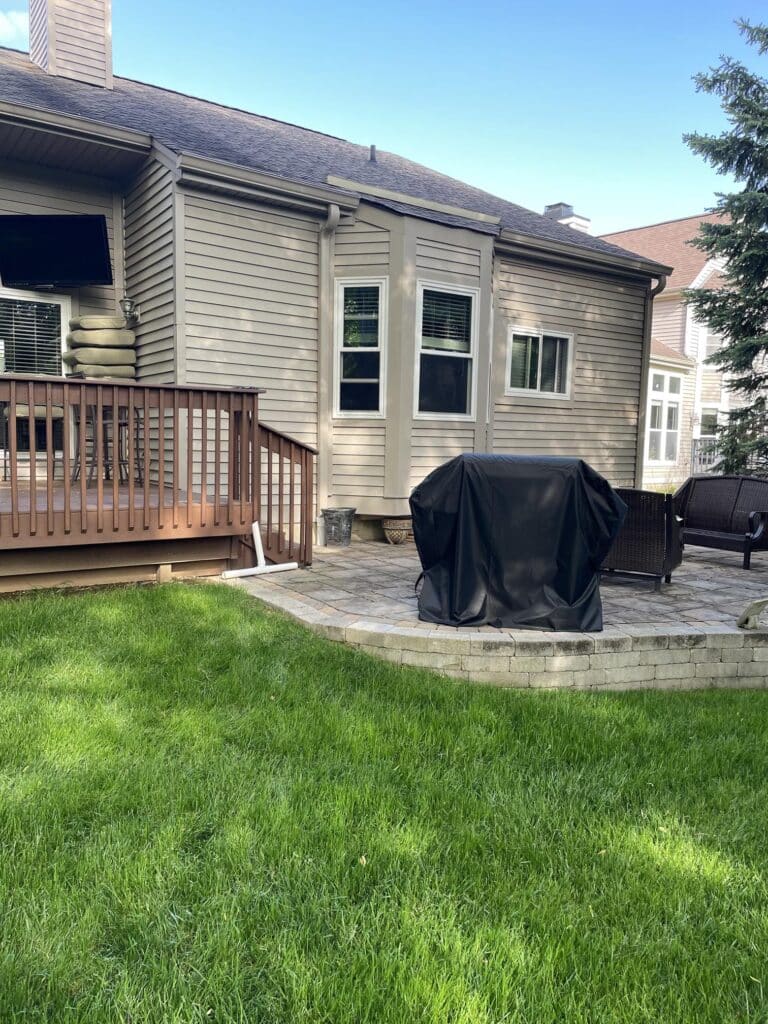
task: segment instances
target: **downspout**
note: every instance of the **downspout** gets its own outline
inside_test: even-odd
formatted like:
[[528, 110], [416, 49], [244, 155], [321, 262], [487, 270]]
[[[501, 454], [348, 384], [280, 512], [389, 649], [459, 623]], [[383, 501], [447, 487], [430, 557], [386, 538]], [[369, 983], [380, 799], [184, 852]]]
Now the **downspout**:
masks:
[[646, 436], [647, 406], [652, 334], [652, 316], [653, 300], [665, 289], [667, 282], [667, 275], [660, 275], [656, 286], [646, 288], [644, 312], [644, 322], [641, 373], [641, 381], [638, 416], [636, 458], [634, 487], [641, 487], [643, 476]]
[[328, 207], [326, 219], [320, 226], [318, 247], [319, 309], [318, 360], [317, 489], [316, 527], [318, 544], [324, 544], [323, 523], [320, 511], [329, 502], [332, 449], [333, 323], [333, 308], [334, 298], [333, 275], [334, 236], [341, 219], [341, 213], [338, 205], [331, 203]]

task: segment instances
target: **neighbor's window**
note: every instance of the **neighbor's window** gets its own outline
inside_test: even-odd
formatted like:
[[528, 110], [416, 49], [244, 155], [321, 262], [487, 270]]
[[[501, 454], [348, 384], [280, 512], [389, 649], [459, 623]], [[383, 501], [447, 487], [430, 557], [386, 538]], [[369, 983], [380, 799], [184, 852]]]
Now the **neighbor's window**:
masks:
[[352, 283], [337, 281], [336, 320], [337, 359], [336, 368], [336, 413], [342, 415], [381, 415], [383, 411], [383, 386], [382, 345], [384, 334], [385, 300], [385, 281], [379, 280]]
[[60, 376], [62, 372], [62, 346], [63, 324], [62, 305], [58, 302], [30, 300], [0, 293], [0, 372], [16, 374], [39, 374]]
[[700, 438], [716, 438], [719, 416], [717, 408], [703, 408], [701, 413], [700, 424]]
[[533, 332], [513, 328], [509, 333], [507, 369], [507, 393], [523, 390], [545, 394], [567, 396], [568, 387], [571, 341], [571, 336], [544, 332]]
[[648, 462], [676, 462], [679, 451], [680, 413], [682, 378], [676, 375], [653, 372], [651, 376], [648, 443]]
[[420, 285], [420, 322], [418, 326], [417, 367], [418, 387], [416, 413], [429, 415], [472, 416], [473, 369], [475, 338], [475, 314], [476, 290], [444, 290], [436, 286]]

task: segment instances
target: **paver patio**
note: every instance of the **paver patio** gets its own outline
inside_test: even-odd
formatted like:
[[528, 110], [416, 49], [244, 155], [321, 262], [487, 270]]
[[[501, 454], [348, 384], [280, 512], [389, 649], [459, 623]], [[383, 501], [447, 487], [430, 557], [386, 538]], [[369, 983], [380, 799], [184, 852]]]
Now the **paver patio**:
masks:
[[671, 583], [656, 594], [651, 583], [642, 580], [606, 579], [602, 585], [605, 627], [602, 633], [590, 634], [440, 626], [419, 621], [414, 587], [421, 568], [414, 544], [395, 546], [372, 542], [355, 542], [348, 548], [317, 548], [313, 568], [240, 581], [252, 595], [285, 611], [317, 631], [400, 663], [422, 665], [473, 681], [522, 686], [564, 686], [625, 688], [651, 686], [768, 685], [768, 627], [749, 632], [736, 628], [736, 620], [749, 602], [768, 595], [768, 558], [757, 556], [751, 571], [741, 570], [739, 554], [689, 548]]

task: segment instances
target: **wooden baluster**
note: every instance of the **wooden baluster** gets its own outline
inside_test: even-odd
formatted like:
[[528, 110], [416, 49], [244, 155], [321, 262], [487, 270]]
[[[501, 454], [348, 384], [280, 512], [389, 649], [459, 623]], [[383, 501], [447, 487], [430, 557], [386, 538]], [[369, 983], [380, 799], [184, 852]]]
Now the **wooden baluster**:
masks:
[[252, 397], [252, 408], [249, 441], [251, 457], [251, 522], [260, 522], [260, 461], [259, 438], [258, 405], [258, 394], [254, 393]]
[[103, 530], [104, 492], [104, 474], [105, 470], [104, 449], [104, 421], [103, 388], [102, 384], [96, 384], [96, 421], [95, 425], [96, 447], [96, 473], [97, 479], [96, 510], [97, 530], [100, 534]]
[[304, 486], [304, 501], [305, 539], [303, 562], [308, 565], [312, 563], [312, 537], [314, 504], [313, 485], [313, 453], [304, 449], [305, 470], [306, 474], [303, 480]]
[[34, 383], [29, 381], [27, 385], [27, 397], [29, 440], [29, 467], [30, 471], [29, 482], [29, 498], [30, 536], [36, 536], [37, 530], [37, 510], [36, 451], [35, 390]]
[[194, 465], [193, 461], [194, 445], [194, 407], [193, 394], [190, 390], [186, 392], [188, 413], [187, 414], [186, 447], [186, 509], [187, 527], [191, 528], [193, 524], [192, 511], [194, 476]]
[[284, 551], [284, 516], [285, 492], [284, 455], [283, 447], [284, 445], [283, 437], [277, 438], [278, 450], [278, 542], [277, 546], [278, 552]]
[[112, 397], [112, 453], [111, 457], [112, 471], [112, 481], [113, 531], [119, 531], [119, 512], [120, 498], [119, 489], [121, 472], [120, 467], [120, 453], [119, 446], [120, 436], [119, 395], [117, 386], [113, 385], [111, 389]]
[[246, 395], [241, 395], [241, 403], [239, 439], [239, 488], [240, 510], [240, 525], [249, 527], [247, 508], [248, 500], [249, 470], [250, 462], [248, 450], [249, 420]]
[[50, 383], [45, 384], [45, 403], [46, 465], [46, 519], [47, 531], [49, 536], [54, 533], [54, 492], [53, 479], [55, 462], [54, 455], [53, 421], [52, 414], [52, 388]]
[[164, 528], [165, 520], [165, 406], [165, 390], [161, 388], [158, 392], [158, 523], [160, 528]]
[[216, 392], [215, 397], [215, 427], [214, 432], [215, 436], [214, 445], [215, 450], [214, 473], [214, 525], [218, 526], [220, 521], [220, 514], [219, 510], [221, 494], [221, 456], [222, 452], [221, 439], [221, 397], [220, 392]]
[[135, 527], [135, 481], [137, 465], [136, 438], [136, 422], [135, 391], [134, 387], [129, 387], [127, 399], [127, 450], [128, 472], [128, 528], [132, 531]]
[[10, 396], [8, 426], [8, 436], [11, 483], [11, 498], [12, 530], [13, 536], [19, 536], [20, 532], [19, 513], [18, 470], [17, 435], [17, 414], [16, 381], [10, 381]]
[[289, 446], [290, 458], [289, 483], [290, 489], [289, 512], [288, 558], [289, 561], [295, 561], [294, 557], [295, 509], [296, 505], [295, 486], [295, 464], [297, 447], [292, 441]]
[[71, 531], [71, 460], [70, 456], [71, 440], [71, 425], [72, 409], [70, 399], [70, 385], [63, 384], [63, 419], [62, 423], [63, 471], [64, 513], [63, 517], [64, 531], [67, 536]]
[[271, 545], [272, 537], [273, 501], [273, 464], [272, 435], [269, 431], [266, 438], [267, 462], [267, 533], [268, 544]]
[[142, 390], [143, 406], [143, 445], [144, 455], [143, 520], [143, 529], [148, 530], [150, 526], [151, 481], [150, 472], [151, 461], [149, 457], [150, 447], [150, 411], [151, 405], [149, 388], [145, 386]]
[[204, 391], [201, 394], [201, 469], [200, 474], [201, 478], [200, 491], [200, 525], [204, 527], [206, 523], [207, 489], [208, 463], [208, 392]]
[[173, 495], [172, 500], [172, 519], [174, 531], [178, 526], [179, 508], [179, 394], [178, 390], [174, 390], [173, 395], [172, 466]]
[[235, 452], [236, 448], [236, 437], [234, 403], [234, 394], [230, 391], [228, 395], [228, 476], [227, 509], [227, 524], [231, 525], [233, 521], [233, 509], [236, 468]]
[[[79, 418], [80, 426], [78, 439], [80, 472], [79, 476], [80, 488], [80, 523], [81, 533], [85, 534], [88, 528], [87, 505], [87, 475], [90, 471], [87, 462], [87, 447], [86, 438], [88, 427], [88, 411], [86, 385], [81, 384], [79, 388], [80, 409]], [[93, 436], [95, 437], [95, 421], [92, 425]]]

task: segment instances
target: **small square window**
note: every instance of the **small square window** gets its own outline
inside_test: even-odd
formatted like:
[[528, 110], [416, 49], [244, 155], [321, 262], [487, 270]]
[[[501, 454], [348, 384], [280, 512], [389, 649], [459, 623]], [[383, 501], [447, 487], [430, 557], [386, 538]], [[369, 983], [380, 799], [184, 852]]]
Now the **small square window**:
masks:
[[568, 381], [571, 341], [571, 337], [544, 333], [538, 334], [512, 329], [508, 342], [507, 373], [507, 393], [523, 390], [545, 394], [566, 396], [568, 389]]

